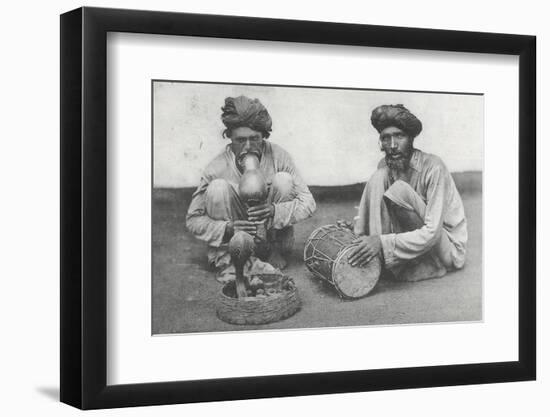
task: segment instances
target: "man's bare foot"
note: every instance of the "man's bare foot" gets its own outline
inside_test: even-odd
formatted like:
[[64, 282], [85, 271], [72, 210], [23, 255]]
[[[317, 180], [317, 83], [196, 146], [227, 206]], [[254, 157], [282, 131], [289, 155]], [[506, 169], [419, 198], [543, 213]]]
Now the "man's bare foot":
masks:
[[272, 266], [281, 270], [282, 270], [287, 266], [287, 262], [283, 256], [276, 250], [273, 250], [269, 256], [267, 260], [268, 263], [272, 265]]
[[399, 274], [398, 279], [402, 281], [413, 282], [429, 279], [440, 278], [446, 275], [447, 269], [442, 265], [440, 261], [432, 259], [425, 255], [420, 259], [413, 260], [403, 267], [403, 269]]

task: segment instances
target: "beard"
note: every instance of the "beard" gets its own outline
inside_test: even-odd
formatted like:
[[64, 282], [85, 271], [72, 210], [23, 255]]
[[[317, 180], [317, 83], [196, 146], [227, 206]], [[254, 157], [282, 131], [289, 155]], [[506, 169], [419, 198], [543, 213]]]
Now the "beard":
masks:
[[386, 165], [393, 171], [402, 172], [406, 171], [409, 167], [410, 163], [410, 158], [402, 157], [398, 159], [394, 159], [390, 156], [386, 155]]
[[398, 173], [402, 173], [408, 170], [413, 151], [412, 145], [411, 147], [401, 152], [397, 153], [387, 153], [386, 151], [385, 160], [386, 164], [390, 170]]

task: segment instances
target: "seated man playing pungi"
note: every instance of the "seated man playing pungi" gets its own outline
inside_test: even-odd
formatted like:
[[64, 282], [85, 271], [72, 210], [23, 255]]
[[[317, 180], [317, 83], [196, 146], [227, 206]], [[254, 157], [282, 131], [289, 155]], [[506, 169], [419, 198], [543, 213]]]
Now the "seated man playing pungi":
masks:
[[358, 219], [354, 227], [355, 233], [360, 236], [355, 242], [356, 247], [348, 259], [354, 265], [365, 265], [374, 256], [381, 256], [386, 271], [391, 271], [396, 279], [414, 281], [444, 276], [448, 270], [463, 268], [466, 259], [467, 225], [462, 201], [451, 175], [442, 160], [438, 157], [413, 147], [414, 140], [422, 130], [422, 123], [403, 105], [381, 105], [372, 112], [371, 123], [378, 132], [380, 148], [386, 154], [364, 188], [358, 212]]
[[[226, 98], [222, 111], [221, 119], [226, 128], [222, 134], [231, 140], [222, 153], [215, 157], [205, 168], [198, 187], [193, 196], [187, 215], [187, 228], [199, 239], [208, 243], [208, 261], [218, 272], [217, 279], [222, 283], [234, 278], [235, 272], [228, 249], [228, 243], [236, 232], [245, 232], [254, 236], [257, 244], [255, 254], [245, 266], [245, 275], [273, 272], [277, 268], [283, 269], [294, 242], [293, 225], [311, 216], [317, 207], [307, 186], [299, 174], [289, 154], [279, 146], [267, 141], [272, 130], [272, 120], [267, 110], [259, 100], [240, 96]], [[267, 199], [252, 206], [242, 199], [239, 193], [239, 186], [245, 170], [245, 160], [251, 156], [256, 158], [258, 170], [267, 184]], [[266, 235], [260, 238], [258, 224], [265, 224]]]

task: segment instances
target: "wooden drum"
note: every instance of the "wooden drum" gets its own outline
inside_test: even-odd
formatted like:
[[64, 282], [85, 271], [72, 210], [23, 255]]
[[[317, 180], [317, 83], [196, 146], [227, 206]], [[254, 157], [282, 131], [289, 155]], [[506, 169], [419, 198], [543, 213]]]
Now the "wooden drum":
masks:
[[304, 261], [308, 269], [318, 277], [332, 284], [343, 298], [354, 299], [366, 296], [375, 286], [378, 281], [381, 271], [381, 263], [378, 256], [373, 257], [365, 267], [352, 267], [347, 260], [352, 247], [351, 242], [358, 237], [351, 230], [335, 225], [327, 225], [314, 230], [306, 242], [304, 250]]

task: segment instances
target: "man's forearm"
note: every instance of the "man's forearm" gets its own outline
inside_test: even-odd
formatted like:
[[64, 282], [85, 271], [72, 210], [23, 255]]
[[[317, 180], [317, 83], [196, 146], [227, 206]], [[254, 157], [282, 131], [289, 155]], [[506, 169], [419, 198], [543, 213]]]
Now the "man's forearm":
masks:
[[412, 231], [401, 233], [393, 233], [381, 235], [382, 249], [386, 265], [390, 266], [419, 257], [433, 248], [437, 240], [438, 233], [432, 231], [427, 225]]
[[197, 238], [208, 243], [211, 246], [218, 247], [223, 244], [226, 231], [226, 226], [228, 222], [224, 220], [215, 220], [206, 215], [200, 216], [192, 216], [187, 218], [187, 229]]

